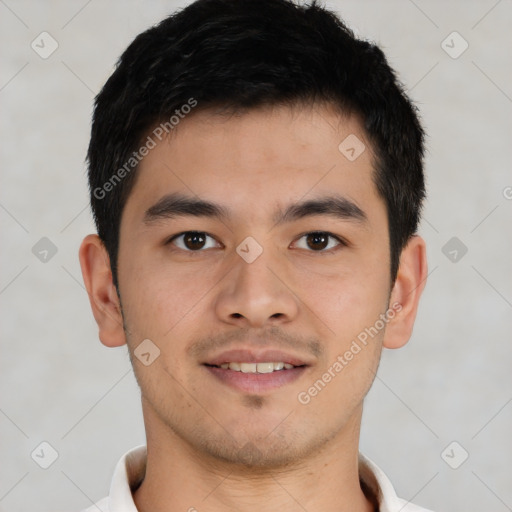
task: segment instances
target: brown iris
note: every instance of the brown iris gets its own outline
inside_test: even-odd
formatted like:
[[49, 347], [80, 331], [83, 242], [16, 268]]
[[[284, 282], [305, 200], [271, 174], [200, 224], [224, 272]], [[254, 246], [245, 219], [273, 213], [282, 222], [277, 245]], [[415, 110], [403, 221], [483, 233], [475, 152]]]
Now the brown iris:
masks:
[[321, 232], [314, 232], [307, 235], [307, 243], [310, 248], [317, 250], [325, 249], [329, 242], [329, 235]]

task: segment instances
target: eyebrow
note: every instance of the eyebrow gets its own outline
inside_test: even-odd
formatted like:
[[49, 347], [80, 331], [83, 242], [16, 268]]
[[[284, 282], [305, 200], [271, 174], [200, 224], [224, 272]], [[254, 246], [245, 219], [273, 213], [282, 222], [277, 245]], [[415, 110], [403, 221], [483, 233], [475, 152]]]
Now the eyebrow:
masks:
[[[184, 195], [180, 193], [172, 193], [162, 197], [152, 206], [145, 211], [143, 221], [146, 225], [150, 225], [160, 220], [170, 219], [187, 216], [212, 218], [228, 222], [232, 216], [226, 207], [217, 203]], [[363, 210], [352, 201], [342, 196], [336, 195], [329, 196], [303, 201], [289, 205], [284, 210], [280, 209], [275, 212], [273, 219], [275, 225], [291, 222], [308, 216], [323, 215], [339, 219], [365, 223], [368, 219]]]

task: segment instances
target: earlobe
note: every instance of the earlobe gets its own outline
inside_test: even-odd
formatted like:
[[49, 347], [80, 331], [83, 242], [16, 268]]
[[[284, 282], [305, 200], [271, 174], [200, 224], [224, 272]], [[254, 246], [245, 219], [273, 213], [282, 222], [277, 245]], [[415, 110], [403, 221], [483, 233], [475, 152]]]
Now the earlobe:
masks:
[[93, 314], [99, 328], [99, 338], [104, 345], [111, 347], [121, 346], [126, 343], [120, 304], [116, 289], [113, 283], [109, 257], [107, 252], [99, 236], [95, 234], [90, 234], [84, 238], [79, 250], [79, 258], [84, 282], [89, 298]]
[[400, 304], [400, 311], [387, 324], [383, 342], [383, 346], [387, 348], [399, 348], [406, 344], [411, 336], [421, 294], [426, 283], [427, 273], [426, 246], [425, 242], [420, 236], [413, 236], [401, 253], [399, 270], [392, 291], [390, 301], [390, 308], [395, 304]]

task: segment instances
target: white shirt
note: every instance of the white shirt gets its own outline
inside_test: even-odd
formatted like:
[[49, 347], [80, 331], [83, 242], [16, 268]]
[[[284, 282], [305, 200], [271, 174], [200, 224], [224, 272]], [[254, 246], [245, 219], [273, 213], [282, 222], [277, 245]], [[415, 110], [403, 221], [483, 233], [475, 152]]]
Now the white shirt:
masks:
[[[146, 457], [146, 446], [139, 446], [127, 452], [119, 461], [115, 469], [111, 484], [109, 496], [102, 499], [94, 505], [82, 512], [138, 512], [132, 497], [132, 487], [137, 487], [145, 475]], [[380, 468], [364, 456], [360, 454], [360, 476], [374, 491], [378, 496], [380, 493], [379, 512], [432, 512], [397, 497], [392, 484]]]

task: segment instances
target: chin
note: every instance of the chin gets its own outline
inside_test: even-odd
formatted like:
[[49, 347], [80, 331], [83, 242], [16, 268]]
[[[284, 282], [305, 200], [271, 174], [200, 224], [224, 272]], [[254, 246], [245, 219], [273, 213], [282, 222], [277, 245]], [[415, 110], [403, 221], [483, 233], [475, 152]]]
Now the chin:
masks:
[[275, 470], [281, 468], [286, 468], [301, 463], [304, 459], [316, 454], [328, 440], [330, 436], [323, 436], [318, 432], [309, 439], [303, 427], [297, 424], [297, 432], [292, 432], [289, 425], [286, 432], [279, 432], [274, 422], [271, 428], [267, 427], [257, 432], [253, 425], [252, 432], [246, 432], [242, 435], [231, 436], [226, 434], [214, 436], [210, 433], [195, 439], [189, 437], [188, 441], [199, 452], [208, 457], [213, 465], [217, 464], [222, 465], [228, 464], [236, 466], [238, 471], [250, 471]]
[[245, 468], [248, 470], [258, 470], [269, 469], [273, 470], [289, 466], [297, 462], [301, 455], [297, 448], [280, 443], [277, 447], [275, 441], [271, 447], [268, 442], [249, 441], [240, 447], [216, 446], [205, 447], [211, 457], [222, 463], [228, 463], [236, 466], [240, 466], [239, 470]]

